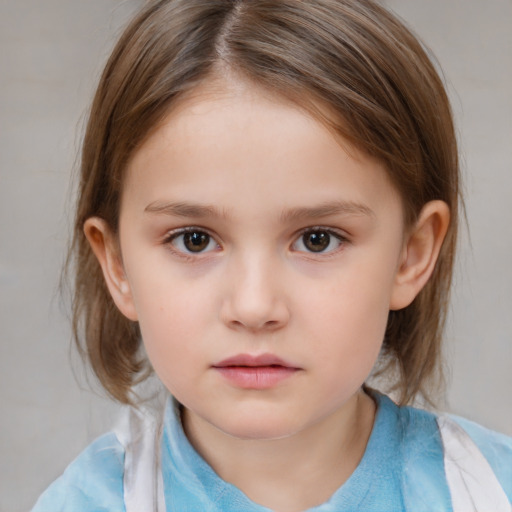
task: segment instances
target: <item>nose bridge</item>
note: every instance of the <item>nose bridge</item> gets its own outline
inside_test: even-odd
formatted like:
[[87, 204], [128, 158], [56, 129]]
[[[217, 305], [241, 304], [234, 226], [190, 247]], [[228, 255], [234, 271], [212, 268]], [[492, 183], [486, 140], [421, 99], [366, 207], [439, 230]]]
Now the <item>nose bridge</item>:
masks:
[[281, 260], [277, 254], [270, 254], [269, 250], [257, 249], [248, 249], [232, 255], [230, 266], [229, 287], [226, 299], [225, 310], [225, 320], [232, 325], [241, 326], [252, 330], [266, 328], [276, 328], [286, 323], [289, 315], [285, 299], [285, 291], [283, 287], [283, 270], [281, 266]]

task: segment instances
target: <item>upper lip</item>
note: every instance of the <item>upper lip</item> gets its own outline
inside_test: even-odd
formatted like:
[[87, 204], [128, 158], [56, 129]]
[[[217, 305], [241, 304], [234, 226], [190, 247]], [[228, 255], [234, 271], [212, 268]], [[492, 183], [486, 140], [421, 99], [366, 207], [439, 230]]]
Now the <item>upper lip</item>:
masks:
[[236, 366], [257, 367], [280, 366], [294, 368], [295, 366], [272, 354], [265, 353], [267, 354], [256, 355], [244, 354], [239, 354], [225, 359], [213, 365], [215, 367], [224, 367]]

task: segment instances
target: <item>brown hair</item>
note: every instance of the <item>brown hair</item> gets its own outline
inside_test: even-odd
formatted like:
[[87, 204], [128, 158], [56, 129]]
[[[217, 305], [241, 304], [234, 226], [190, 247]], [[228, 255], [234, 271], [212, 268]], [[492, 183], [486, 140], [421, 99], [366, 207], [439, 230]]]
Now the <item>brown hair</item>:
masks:
[[390, 313], [381, 359], [380, 373], [396, 368], [394, 385], [403, 404], [411, 401], [419, 392], [428, 399], [428, 388], [439, 374], [441, 337], [446, 314], [455, 251], [458, 220], [459, 180], [457, 147], [450, 107], [443, 84], [421, 44], [397, 18], [370, 0], [161, 0], [148, 2], [123, 33], [104, 70], [92, 106], [83, 145], [79, 191], [71, 256], [75, 268], [74, 315], [73, 326], [76, 339], [89, 359], [99, 380], [111, 395], [122, 402], [131, 402], [131, 386], [146, 375], [147, 367], [140, 353], [141, 339], [137, 324], [126, 319], [116, 308], [108, 292], [99, 266], [83, 234], [84, 220], [95, 215], [105, 219], [115, 233], [117, 229], [123, 173], [129, 159], [178, 98], [223, 67], [279, 95], [286, 96], [321, 118], [320, 110], [332, 113], [322, 120], [363, 151], [381, 160], [401, 195], [407, 224], [412, 225], [425, 202], [439, 198], [449, 204], [452, 220], [432, 278], [409, 307]]

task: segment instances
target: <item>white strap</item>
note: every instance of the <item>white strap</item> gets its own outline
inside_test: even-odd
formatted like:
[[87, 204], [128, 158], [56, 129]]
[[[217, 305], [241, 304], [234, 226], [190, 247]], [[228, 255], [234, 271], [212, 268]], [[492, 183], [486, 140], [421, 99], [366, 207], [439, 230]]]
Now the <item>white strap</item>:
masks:
[[126, 512], [165, 512], [165, 505], [162, 474], [160, 464], [160, 441], [162, 424], [153, 418], [149, 412], [145, 413], [134, 408], [128, 408], [115, 432], [120, 442], [125, 449], [124, 472], [124, 477], [123, 481]]
[[444, 447], [444, 460], [446, 476], [452, 499], [453, 512], [512, 512], [512, 507], [503, 489], [488, 462], [468, 434], [453, 420], [446, 416], [441, 416], [437, 419]]

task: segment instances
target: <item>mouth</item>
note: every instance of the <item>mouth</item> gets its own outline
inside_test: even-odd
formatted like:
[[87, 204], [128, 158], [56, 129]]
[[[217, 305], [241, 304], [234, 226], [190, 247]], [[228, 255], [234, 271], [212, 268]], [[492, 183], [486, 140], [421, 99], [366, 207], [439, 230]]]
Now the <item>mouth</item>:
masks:
[[247, 354], [240, 354], [221, 361], [213, 365], [212, 368], [231, 384], [238, 388], [247, 389], [266, 389], [274, 387], [291, 377], [301, 370], [301, 369], [271, 354], [265, 354], [254, 356]]

